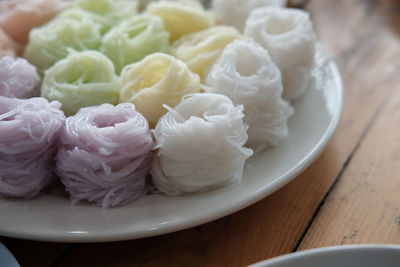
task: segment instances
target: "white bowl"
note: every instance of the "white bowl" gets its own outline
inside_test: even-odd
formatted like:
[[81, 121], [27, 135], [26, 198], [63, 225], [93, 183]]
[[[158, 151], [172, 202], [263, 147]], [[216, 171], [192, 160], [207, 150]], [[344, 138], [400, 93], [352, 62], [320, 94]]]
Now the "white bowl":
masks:
[[400, 245], [370, 245], [351, 245], [327, 247], [297, 252], [274, 258], [251, 265], [251, 267], [400, 267]]

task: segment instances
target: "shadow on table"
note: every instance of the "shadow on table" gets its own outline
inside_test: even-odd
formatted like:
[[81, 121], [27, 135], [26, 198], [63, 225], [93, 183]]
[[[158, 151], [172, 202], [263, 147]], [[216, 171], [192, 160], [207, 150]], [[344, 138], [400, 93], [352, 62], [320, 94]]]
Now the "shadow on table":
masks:
[[387, 23], [391, 30], [395, 32], [398, 35], [400, 35], [400, 1], [396, 0], [382, 0], [381, 6], [379, 14], [383, 17], [385, 23]]

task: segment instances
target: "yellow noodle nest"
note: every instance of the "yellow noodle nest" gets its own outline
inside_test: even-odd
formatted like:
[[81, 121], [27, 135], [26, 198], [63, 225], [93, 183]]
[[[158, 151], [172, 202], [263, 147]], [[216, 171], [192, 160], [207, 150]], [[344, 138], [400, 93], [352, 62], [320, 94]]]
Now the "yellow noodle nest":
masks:
[[202, 31], [184, 36], [173, 43], [170, 49], [170, 53], [177, 58], [185, 62], [193, 72], [198, 73], [203, 78], [205, 77], [212, 66], [221, 54], [223, 49], [234, 40], [242, 38], [241, 34], [235, 28], [228, 26], [214, 26]]
[[147, 12], [161, 17], [167, 30], [171, 33], [171, 41], [174, 41], [185, 35], [203, 30], [209, 27], [213, 24], [211, 18], [200, 3], [194, 1], [183, 0], [179, 1], [162, 1], [150, 3], [145, 11]]
[[122, 72], [121, 76], [122, 82], [122, 89], [120, 93], [120, 102], [130, 102], [134, 104], [137, 110], [144, 115], [149, 122], [150, 126], [153, 128], [161, 116], [168, 112], [163, 106], [163, 104], [173, 107], [180, 103], [182, 96], [192, 93], [200, 92], [200, 76], [191, 72], [185, 63], [173, 57], [163, 53], [155, 53], [146, 57], [141, 61], [127, 66]]

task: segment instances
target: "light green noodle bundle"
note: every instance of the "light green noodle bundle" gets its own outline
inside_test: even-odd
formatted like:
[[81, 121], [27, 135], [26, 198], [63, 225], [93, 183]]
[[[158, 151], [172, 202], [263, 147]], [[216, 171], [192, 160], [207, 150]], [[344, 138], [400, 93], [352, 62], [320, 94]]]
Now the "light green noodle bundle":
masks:
[[67, 56], [69, 48], [79, 51], [94, 49], [98, 49], [100, 45], [102, 36], [101, 33], [101, 26], [85, 15], [85, 12], [81, 12], [74, 17], [62, 18], [64, 17], [59, 17], [47, 24], [41, 27], [32, 30], [29, 37], [29, 42], [24, 53], [24, 57], [31, 63], [37, 67], [40, 74], [43, 75], [44, 71], [53, 65], [59, 60]]
[[168, 48], [169, 42], [169, 34], [165, 29], [164, 25], [161, 19], [157, 16], [149, 14], [139, 14], [127, 20], [122, 21], [119, 25], [113, 28], [104, 36], [100, 50], [103, 53], [109, 57], [114, 63], [117, 73], [120, 73], [123, 67], [131, 63], [139, 61], [145, 57], [145, 56], [155, 52], [163, 52]]
[[98, 105], [105, 103], [117, 104], [119, 101], [119, 93], [121, 85], [119, 79], [115, 73], [113, 64], [107, 57], [96, 51], [82, 51], [84, 52], [69, 51], [68, 57], [56, 63], [53, 67], [46, 71], [43, 83], [41, 89], [42, 96], [50, 100], [59, 100], [62, 104], [62, 108], [66, 115], [73, 115], [82, 107]]
[[93, 20], [102, 25], [102, 32], [105, 33], [111, 28], [117, 25], [121, 20], [130, 18], [131, 17], [138, 13], [138, 2], [130, 0], [121, 0], [117, 1], [111, 0], [79, 0], [75, 2], [72, 8], [62, 13], [61, 16], [69, 16], [69, 13], [74, 10], [80, 10], [88, 12]]

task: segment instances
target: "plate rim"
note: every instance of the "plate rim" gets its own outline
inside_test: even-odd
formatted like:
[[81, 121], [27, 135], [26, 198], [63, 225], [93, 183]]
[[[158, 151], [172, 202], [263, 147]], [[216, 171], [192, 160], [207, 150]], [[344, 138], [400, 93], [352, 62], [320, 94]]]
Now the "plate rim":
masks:
[[[216, 209], [199, 218], [184, 220], [174, 224], [169, 224], [159, 228], [140, 232], [136, 231], [128, 232], [120, 231], [96, 233], [96, 236], [90, 233], [80, 232], [82, 233], [63, 232], [56, 235], [50, 233], [45, 234], [42, 232], [37, 233], [30, 231], [26, 231], [8, 230], [0, 229], [0, 235], [15, 238], [40, 241], [61, 242], [69, 243], [74, 242], [87, 243], [120, 241], [137, 239], [161, 235], [176, 232], [207, 223], [221, 218], [234, 213], [248, 207], [272, 194], [287, 184], [299, 175], [304, 170], [310, 166], [319, 156], [325, 148], [332, 137], [340, 121], [343, 109], [343, 98], [344, 92], [342, 76], [334, 60], [329, 57], [326, 66], [327, 71], [331, 73], [334, 84], [336, 100], [335, 111], [332, 115], [331, 119], [323, 134], [320, 136], [318, 141], [308, 153], [298, 162], [285, 173], [273, 181], [267, 186], [255, 192], [244, 200], [221, 210]], [[324, 53], [329, 54], [325, 49]]]
[[0, 265], [10, 267], [18, 267], [20, 266], [15, 257], [7, 247], [1, 242], [0, 243], [0, 255], [5, 256], [5, 258], [0, 258]]
[[324, 255], [337, 252], [354, 251], [366, 251], [373, 250], [386, 251], [391, 250], [395, 251], [400, 252], [400, 244], [385, 244], [371, 243], [369, 244], [359, 244], [339, 245], [322, 247], [293, 252], [279, 256], [273, 257], [269, 259], [257, 262], [253, 264], [249, 265], [249, 267], [267, 267], [273, 264], [278, 264], [285, 263], [288, 261], [292, 261], [301, 258], [317, 255]]

